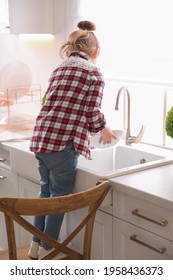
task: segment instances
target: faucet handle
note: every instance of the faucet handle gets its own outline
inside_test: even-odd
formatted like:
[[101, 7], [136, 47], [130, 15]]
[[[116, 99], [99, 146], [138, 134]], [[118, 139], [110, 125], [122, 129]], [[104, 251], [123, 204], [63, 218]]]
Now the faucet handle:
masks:
[[139, 143], [141, 140], [143, 136], [145, 130], [145, 126], [142, 126], [140, 131], [136, 138], [135, 139], [135, 143]]
[[129, 145], [133, 143], [139, 143], [141, 140], [145, 130], [145, 126], [142, 126], [140, 131], [138, 135], [136, 136], [132, 136], [130, 135], [130, 131], [127, 131], [126, 136], [126, 144]]

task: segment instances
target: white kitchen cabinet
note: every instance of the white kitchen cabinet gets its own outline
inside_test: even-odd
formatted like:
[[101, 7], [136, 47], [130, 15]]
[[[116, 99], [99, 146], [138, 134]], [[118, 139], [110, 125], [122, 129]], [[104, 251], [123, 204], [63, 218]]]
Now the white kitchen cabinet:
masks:
[[[20, 176], [19, 177], [19, 197], [32, 198], [33, 198], [37, 197], [40, 187], [40, 185], [39, 184], [27, 179]], [[29, 244], [31, 240], [32, 236], [32, 235], [25, 231], [24, 229], [20, 228], [19, 233], [20, 231], [19, 237], [20, 235], [20, 244], [22, 245]], [[65, 238], [66, 234], [66, 219], [64, 219], [61, 229], [60, 236], [58, 237], [62, 240]], [[33, 217], [27, 216], [25, 219], [33, 223]]]
[[0, 20], [1, 18], [0, 23], [0, 34], [8, 34], [9, 32], [9, 15], [8, 4], [8, 0], [2, 0], [4, 1], [0, 1]]
[[39, 191], [40, 185], [37, 183], [19, 176], [19, 197], [29, 198], [33, 198], [37, 197]]
[[39, 34], [45, 33], [43, 34], [50, 33], [54, 33], [54, 29], [53, 8], [53, 0], [8, 0], [9, 2], [9, 15], [10, 29], [10, 33], [19, 34], [19, 33], [28, 34], [34, 34], [41, 33]]
[[[113, 259], [118, 260], [173, 260], [173, 242], [157, 235], [133, 225], [118, 218], [113, 218], [113, 236], [114, 234], [113, 243]], [[139, 240], [140, 244], [136, 242]]]
[[129, 222], [137, 226], [145, 229], [159, 235], [164, 237], [173, 241], [173, 225], [172, 212], [173, 210], [167, 209], [153, 203], [135, 197], [130, 195], [124, 194], [120, 192], [114, 192], [114, 200], [113, 215], [119, 218]]
[[65, 11], [64, 16], [64, 26], [65, 24], [64, 32], [64, 36], [65, 40], [67, 39], [68, 35], [72, 32], [77, 29], [77, 25], [80, 20], [81, 22], [82, 17], [81, 12], [82, 3], [83, 4], [81, 0], [77, 0], [73, 1], [69, 0], [63, 0], [64, 4]]
[[4, 168], [8, 170], [12, 169], [11, 168], [10, 152], [4, 149], [0, 148], [0, 168]]
[[[38, 193], [40, 185], [36, 183], [26, 179], [19, 176], [19, 197], [30, 198], [36, 198]], [[27, 232], [22, 228], [20, 226], [19, 232], [20, 240], [20, 244], [23, 245], [31, 243], [32, 235]], [[30, 222], [33, 222], [33, 217], [28, 216], [24, 218]]]
[[148, 259], [146, 260], [165, 259], [173, 259], [173, 229], [172, 210], [161, 207], [145, 200], [136, 198], [130, 195], [125, 194], [118, 191], [114, 191], [113, 196], [113, 259], [126, 259], [131, 260], [135, 259], [139, 260]]
[[[2, 148], [0, 148], [0, 197], [36, 197], [39, 189], [39, 184], [33, 182], [29, 180], [27, 180], [17, 175], [19, 173], [14, 170], [12, 172], [11, 167], [11, 159], [10, 150], [6, 150]], [[31, 241], [31, 235], [28, 234], [23, 230], [16, 224], [15, 223], [16, 236], [17, 240], [17, 244], [21, 245]], [[0, 232], [0, 250], [8, 248], [7, 247], [6, 231], [4, 218], [2, 213], [0, 213], [0, 225], [1, 223]], [[30, 220], [31, 222], [32, 218], [28, 217], [26, 218]]]
[[[98, 210], [96, 216], [94, 226], [92, 243], [91, 258], [96, 260], [103, 259], [112, 259], [112, 216], [102, 211]], [[66, 214], [67, 228], [67, 233], [71, 232], [73, 228], [75, 228], [80, 222], [86, 210], [76, 210], [76, 211]], [[82, 232], [72, 241], [71, 246], [73, 247], [80, 252], [82, 252], [83, 236], [83, 232]]]
[[[6, 170], [6, 169], [0, 166], [0, 197], [9, 197], [7, 196], [14, 197], [18, 197], [18, 176], [10, 171], [11, 170]], [[7, 244], [6, 231], [4, 216], [1, 212], [0, 214], [0, 250], [5, 249], [7, 248]], [[19, 234], [18, 227], [19, 226], [15, 225], [16, 234], [18, 238], [17, 239], [17, 244], [19, 244]]]

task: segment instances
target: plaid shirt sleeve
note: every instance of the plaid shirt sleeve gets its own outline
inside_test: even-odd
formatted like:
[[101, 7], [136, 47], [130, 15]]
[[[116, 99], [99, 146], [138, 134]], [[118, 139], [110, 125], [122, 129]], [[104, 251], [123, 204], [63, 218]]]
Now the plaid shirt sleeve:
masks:
[[87, 120], [89, 127], [90, 132], [96, 133], [97, 132], [104, 128], [106, 124], [106, 122], [104, 114], [100, 111], [101, 107], [102, 95], [103, 97], [104, 82], [100, 73], [95, 71], [93, 74], [92, 78], [91, 76], [92, 82], [92, 83], [88, 91], [87, 105], [86, 114]]

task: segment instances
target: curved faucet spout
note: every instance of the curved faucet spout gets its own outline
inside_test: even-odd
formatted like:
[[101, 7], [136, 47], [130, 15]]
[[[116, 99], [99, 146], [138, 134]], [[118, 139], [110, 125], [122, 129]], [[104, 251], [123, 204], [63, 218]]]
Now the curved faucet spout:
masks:
[[128, 102], [127, 109], [128, 110], [127, 113], [127, 126], [126, 135], [126, 139], [130, 137], [130, 94], [127, 88], [125, 87], [121, 87], [118, 92], [115, 106], [115, 110], [118, 110], [119, 108], [119, 99], [122, 92], [126, 93], [127, 95]]
[[144, 126], [142, 127], [140, 132], [139, 133], [137, 137], [129, 135], [131, 134], [130, 131], [130, 95], [129, 90], [125, 87], [121, 87], [118, 92], [116, 100], [115, 109], [116, 110], [120, 109], [119, 108], [119, 99], [122, 92], [126, 93], [127, 95], [128, 104], [127, 105], [127, 125], [125, 141], [127, 145], [131, 144], [132, 143], [139, 143], [143, 135], [144, 131]]

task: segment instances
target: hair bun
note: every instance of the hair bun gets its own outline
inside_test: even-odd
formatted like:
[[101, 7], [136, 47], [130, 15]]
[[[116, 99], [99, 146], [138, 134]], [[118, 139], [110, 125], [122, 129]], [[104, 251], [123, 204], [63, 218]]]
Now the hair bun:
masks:
[[78, 26], [79, 29], [85, 30], [92, 31], [96, 30], [96, 26], [93, 22], [89, 21], [85, 21], [87, 20], [83, 21], [80, 21], [77, 26]]

